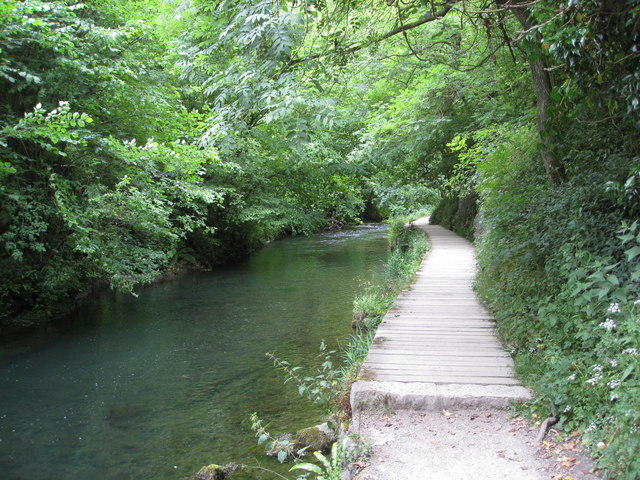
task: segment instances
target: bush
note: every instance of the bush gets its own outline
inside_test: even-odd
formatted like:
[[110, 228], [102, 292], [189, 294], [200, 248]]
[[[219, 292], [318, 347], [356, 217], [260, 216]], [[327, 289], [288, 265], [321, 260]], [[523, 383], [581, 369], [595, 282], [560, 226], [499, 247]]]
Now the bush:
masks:
[[438, 204], [431, 215], [430, 220], [431, 223], [440, 225], [457, 233], [468, 240], [473, 241], [475, 232], [475, 220], [478, 212], [477, 195], [473, 194], [462, 198], [452, 195], [443, 197]]
[[[560, 427], [581, 430], [585, 441], [597, 451], [599, 464], [610, 478], [635, 479], [640, 475], [640, 435], [640, 368], [638, 356], [640, 349], [640, 228], [633, 218], [638, 198], [637, 193], [618, 186], [628, 184], [628, 162], [621, 155], [585, 150], [575, 153], [573, 169], [565, 182], [555, 186], [548, 185], [535, 164], [535, 150], [527, 147], [527, 134], [520, 132], [521, 141], [506, 145], [479, 165], [484, 233], [479, 244], [479, 271], [477, 290], [493, 311], [502, 338], [516, 353], [516, 367], [524, 382], [532, 386], [538, 395], [531, 408], [560, 417]], [[499, 161], [510, 166], [500, 170], [492, 167]]]

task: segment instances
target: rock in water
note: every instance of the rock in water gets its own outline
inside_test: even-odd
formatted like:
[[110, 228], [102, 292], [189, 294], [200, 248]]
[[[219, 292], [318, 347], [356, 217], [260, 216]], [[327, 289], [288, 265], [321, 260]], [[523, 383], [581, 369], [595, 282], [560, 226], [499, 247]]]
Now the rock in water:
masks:
[[332, 444], [336, 439], [336, 432], [326, 423], [322, 424], [300, 430], [296, 433], [296, 444], [303, 446], [308, 446], [311, 451], [321, 451], [327, 453], [330, 449]]
[[222, 467], [215, 464], [211, 464], [200, 469], [196, 474], [196, 480], [222, 480], [225, 478], [226, 474]]
[[197, 472], [195, 476], [197, 480], [222, 480], [231, 476], [240, 466], [239, 464], [235, 463], [229, 463], [222, 466], [211, 464], [202, 468]]

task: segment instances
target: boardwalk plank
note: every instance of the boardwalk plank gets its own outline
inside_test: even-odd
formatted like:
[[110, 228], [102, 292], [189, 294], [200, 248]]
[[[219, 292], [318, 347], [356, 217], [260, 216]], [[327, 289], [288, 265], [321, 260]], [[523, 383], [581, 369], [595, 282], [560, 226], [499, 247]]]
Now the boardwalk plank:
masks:
[[400, 294], [382, 321], [361, 372], [361, 379], [371, 381], [413, 383], [417, 382], [445, 384], [494, 385], [514, 386], [520, 383], [514, 378], [512, 359], [500, 344], [495, 334], [495, 325], [490, 314], [479, 302], [472, 287], [476, 267], [475, 252], [472, 244], [440, 226], [420, 225], [430, 236], [431, 250], [416, 275], [415, 282]]

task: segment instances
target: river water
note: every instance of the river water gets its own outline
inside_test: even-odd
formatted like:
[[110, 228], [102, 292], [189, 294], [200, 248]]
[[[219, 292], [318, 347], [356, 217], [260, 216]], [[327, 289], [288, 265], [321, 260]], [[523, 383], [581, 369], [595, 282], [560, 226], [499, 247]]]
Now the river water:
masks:
[[[254, 411], [270, 423], [269, 430], [276, 434], [316, 424], [322, 413], [296, 394], [296, 385], [284, 384], [282, 373], [275, 370], [264, 354], [271, 351], [312, 374], [322, 339], [334, 348], [348, 343], [353, 296], [378, 280], [387, 255], [386, 232], [382, 226], [363, 226], [350, 231], [276, 241], [238, 265], [187, 276], [143, 289], [138, 297], [107, 292], [91, 299], [63, 326], [40, 337], [29, 337], [0, 348], [0, 477], [5, 480], [146, 479], [188, 479], [203, 465], [234, 461], [286, 472], [276, 461], [263, 455], [250, 429], [249, 414]], [[271, 474], [241, 474], [239, 478], [271, 478]]]

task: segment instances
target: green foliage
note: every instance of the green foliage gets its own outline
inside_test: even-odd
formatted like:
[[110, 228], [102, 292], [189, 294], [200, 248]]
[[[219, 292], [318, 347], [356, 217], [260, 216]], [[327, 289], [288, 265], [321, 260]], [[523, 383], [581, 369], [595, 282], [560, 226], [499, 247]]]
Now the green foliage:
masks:
[[562, 15], [558, 15], [558, 2], [545, 1], [536, 3], [534, 11], [540, 20], [540, 27], [533, 34], [539, 31], [543, 39], [541, 50], [572, 75], [567, 75], [553, 93], [558, 107], [562, 109], [568, 109], [585, 102], [622, 122], [634, 122], [636, 127], [640, 126], [640, 79], [637, 66], [640, 55], [637, 45], [638, 37], [637, 25], [640, 17], [640, 8], [635, 1], [614, 3], [604, 8], [602, 2], [594, 0], [561, 2]]
[[498, 130], [492, 139], [479, 139], [475, 148], [483, 153], [476, 167], [484, 233], [479, 244], [480, 272], [478, 282], [479, 293], [490, 304], [505, 342], [516, 352], [516, 368], [540, 395], [531, 407], [559, 416], [561, 426], [582, 431], [587, 442], [597, 449], [601, 465], [611, 478], [635, 478], [638, 467], [629, 452], [640, 447], [635, 441], [637, 401], [638, 365], [634, 353], [640, 340], [635, 302], [640, 295], [637, 240], [637, 224], [633, 223], [636, 198], [632, 179], [635, 166], [629, 171], [625, 139], [606, 136], [609, 148], [602, 148], [603, 137], [593, 131], [593, 126], [573, 125], [573, 133], [582, 132], [562, 145], [573, 161], [569, 179], [557, 186], [549, 186], [535, 163], [535, 140], [530, 128]]
[[546, 402], [554, 414], [562, 414], [569, 428], [585, 428], [585, 436], [592, 444], [605, 443], [600, 462], [613, 478], [635, 478], [640, 471], [636, 456], [623, 455], [629, 451], [638, 451], [640, 444], [636, 434], [639, 424], [637, 397], [640, 374], [637, 352], [640, 345], [640, 329], [637, 324], [640, 313], [640, 263], [634, 261], [640, 253], [640, 230], [635, 222], [631, 224], [624, 223], [616, 235], [619, 242], [612, 243], [612, 251], [595, 255], [588, 252], [583, 242], [568, 244], [563, 248], [561, 268], [567, 283], [558, 293], [551, 304], [539, 306], [538, 319], [553, 335], [550, 349], [538, 354], [548, 365], [542, 377], [536, 380], [543, 395], [540, 400]]
[[366, 358], [372, 341], [375, 335], [375, 329], [374, 329], [363, 332], [358, 332], [351, 336], [349, 343], [344, 347], [343, 354], [343, 362], [341, 372], [342, 381], [346, 384], [348, 384], [350, 379], [355, 378], [358, 370]]
[[356, 297], [353, 302], [353, 317], [357, 320], [354, 324], [356, 328], [369, 329], [376, 328], [393, 301], [393, 298], [389, 296], [382, 296], [378, 293], [371, 291], [367, 293]]
[[408, 283], [412, 280], [421, 263], [422, 259], [428, 248], [428, 243], [424, 231], [413, 225], [405, 228], [405, 221], [407, 217], [393, 219], [390, 223], [389, 240], [391, 248], [391, 253], [385, 269], [385, 276], [386, 290], [394, 296]]
[[310, 376], [303, 376], [298, 372], [303, 368], [298, 366], [292, 367], [289, 362], [279, 359], [272, 354], [268, 353], [265, 355], [273, 361], [274, 365], [277, 369], [282, 370], [286, 376], [285, 383], [292, 381], [296, 383], [299, 395], [305, 397], [312, 402], [320, 404], [327, 412], [331, 409], [339, 392], [338, 387], [340, 376], [340, 370], [334, 367], [334, 357], [336, 351], [328, 351], [326, 345], [323, 341], [320, 346], [320, 351], [318, 358], [321, 363], [316, 373]]
[[295, 442], [285, 438], [275, 438], [267, 431], [267, 427], [262, 420], [258, 416], [255, 412], [250, 415], [251, 424], [251, 428], [254, 432], [258, 440], [257, 441], [258, 445], [263, 445], [266, 452], [276, 457], [279, 462], [283, 463], [287, 460], [295, 456], [302, 456], [307, 448], [300, 449], [296, 451], [296, 447]]
[[[332, 446], [330, 458], [328, 458], [320, 452], [314, 452], [313, 454], [320, 463], [320, 465], [309, 463], [300, 463], [293, 466], [289, 471], [298, 470], [302, 470], [314, 473], [316, 480], [340, 480], [342, 477], [343, 466], [347, 457], [348, 451], [348, 444], [349, 438], [345, 437], [341, 442], [335, 442]], [[298, 480], [308, 478], [305, 476], [298, 476]]]
[[478, 210], [477, 199], [475, 193], [461, 198], [454, 195], [447, 195], [442, 198], [433, 211], [430, 218], [430, 223], [440, 225], [457, 233], [463, 237], [473, 241], [475, 232], [475, 222]]

